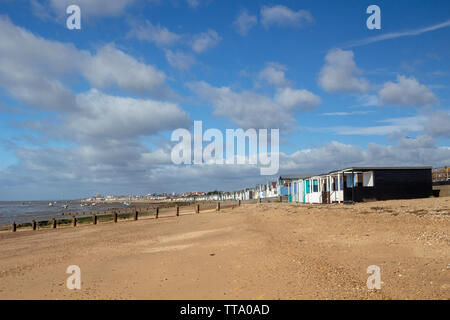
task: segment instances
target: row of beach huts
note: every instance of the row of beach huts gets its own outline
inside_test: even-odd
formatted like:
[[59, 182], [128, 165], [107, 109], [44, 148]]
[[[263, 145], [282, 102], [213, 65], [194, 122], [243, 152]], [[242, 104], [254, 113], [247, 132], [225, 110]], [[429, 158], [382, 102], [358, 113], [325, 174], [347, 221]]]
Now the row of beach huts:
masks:
[[419, 198], [424, 198], [432, 195], [432, 167], [352, 167], [316, 175], [280, 175], [276, 181], [272, 181], [242, 190], [230, 192], [223, 192], [198, 197], [174, 199], [179, 201], [228, 200], [246, 200], [282, 197], [290, 202], [305, 203], [325, 203], [358, 202], [362, 201]]

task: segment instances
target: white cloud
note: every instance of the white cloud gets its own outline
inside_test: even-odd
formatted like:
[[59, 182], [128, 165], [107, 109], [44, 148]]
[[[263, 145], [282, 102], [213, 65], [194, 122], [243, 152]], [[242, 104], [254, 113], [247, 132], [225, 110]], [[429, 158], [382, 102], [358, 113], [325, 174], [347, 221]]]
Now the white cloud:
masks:
[[139, 99], [106, 95], [94, 89], [77, 96], [77, 101], [80, 111], [76, 113], [70, 114], [65, 127], [69, 127], [74, 134], [88, 138], [102, 137], [118, 139], [125, 139], [145, 135], [152, 135], [165, 130], [169, 130], [189, 126], [189, 118], [185, 112], [175, 104], [147, 99]]
[[175, 95], [167, 84], [167, 78], [165, 74], [154, 67], [138, 61], [136, 59], [111, 45], [107, 45], [98, 49], [95, 55], [91, 55], [88, 51], [79, 50], [72, 45], [46, 39], [39, 37], [24, 29], [13, 25], [8, 18], [0, 17], [0, 38], [4, 39], [0, 43], [0, 87], [4, 88], [13, 97], [28, 106], [50, 110], [66, 110], [74, 108], [74, 96], [66, 86], [84, 77], [94, 86], [98, 88], [116, 87], [139, 94], [151, 95], [158, 98], [172, 99]]
[[261, 10], [261, 21], [263, 26], [268, 27], [272, 25], [283, 26], [301, 26], [312, 23], [314, 21], [312, 16], [309, 11], [305, 10], [301, 10], [295, 11], [285, 6], [281, 5], [276, 5], [271, 7], [263, 6]]
[[353, 41], [344, 46], [347, 48], [360, 46], [376, 42], [381, 41], [403, 37], [420, 35], [424, 33], [436, 30], [443, 28], [450, 27], [450, 19], [442, 23], [436, 24], [428, 27], [411, 30], [400, 32], [396, 32], [388, 33], [378, 36], [371, 37], [357, 41]]
[[217, 88], [203, 82], [188, 83], [188, 87], [198, 95], [202, 99], [210, 103], [214, 106], [214, 114], [228, 118], [244, 129], [251, 128], [285, 128], [294, 124], [294, 120], [285, 113], [280, 112], [279, 108], [273, 100], [267, 97], [247, 91], [239, 93], [234, 92], [228, 87]]
[[0, 87], [25, 106], [55, 111], [50, 119], [28, 120], [16, 124], [40, 134], [40, 138], [63, 142], [66, 147], [14, 147], [18, 164], [0, 171], [0, 181], [10, 183], [8, 193], [11, 197], [19, 195], [19, 188], [28, 188], [29, 197], [37, 196], [44, 188], [47, 195], [56, 194], [63, 187], [74, 188], [80, 195], [90, 188], [90, 184], [106, 186], [112, 182], [130, 187], [129, 182], [138, 177], [144, 185], [147, 167], [154, 166], [165, 160], [163, 155], [148, 148], [139, 141], [142, 137], [156, 136], [165, 131], [190, 126], [189, 116], [177, 104], [146, 99], [106, 95], [95, 89], [76, 95], [65, 85], [71, 85], [84, 78], [92, 85], [98, 88], [115, 87], [136, 93], [158, 97], [169, 97], [172, 93], [166, 82], [166, 75], [154, 67], [139, 61], [111, 45], [100, 47], [95, 54], [80, 50], [72, 45], [44, 39], [13, 25], [9, 19], [0, 16], [0, 71]]
[[308, 91], [303, 89], [297, 90], [289, 88], [285, 88], [283, 89], [278, 89], [274, 99], [278, 104], [285, 107], [289, 109], [297, 109], [302, 111], [306, 111], [314, 109], [321, 104], [321, 98], [314, 94]]
[[429, 114], [425, 122], [424, 127], [424, 132], [434, 137], [441, 137], [450, 138], [450, 112], [441, 110]]
[[233, 23], [233, 26], [236, 32], [242, 36], [246, 36], [250, 30], [252, 28], [256, 25], [257, 25], [258, 21], [257, 17], [254, 15], [249, 15], [247, 10], [243, 9]]
[[0, 87], [5, 87], [14, 98], [26, 105], [45, 110], [68, 110], [76, 108], [74, 96], [71, 91], [65, 87], [62, 83], [54, 79], [50, 79], [43, 76], [16, 73], [3, 78], [0, 74]]
[[0, 61], [0, 86], [16, 99], [29, 106], [48, 110], [69, 109], [74, 107], [74, 98], [70, 91], [63, 83], [63, 79], [81, 67], [81, 63], [90, 55], [86, 52], [77, 50], [74, 46], [48, 40], [35, 36], [23, 28], [17, 27], [6, 17], [0, 17]]
[[181, 39], [181, 35], [172, 32], [167, 28], [160, 25], [154, 25], [149, 21], [145, 21], [145, 24], [134, 24], [131, 30], [128, 34], [129, 37], [134, 37], [142, 41], [147, 41], [155, 44], [158, 46], [164, 47], [173, 45]]
[[133, 57], [117, 49], [111, 45], [106, 45], [98, 50], [96, 54], [87, 62], [82, 72], [92, 85], [101, 89], [111, 87], [116, 87], [142, 94], [150, 94], [155, 97], [160, 98], [167, 98], [174, 95], [172, 91], [168, 86], [166, 82], [167, 79], [165, 74], [154, 67], [138, 61]]
[[442, 166], [446, 164], [450, 158], [450, 147], [437, 147], [429, 136], [420, 136], [414, 139], [410, 139], [406, 138], [400, 139], [396, 145], [380, 145], [373, 143], [369, 143], [366, 148], [354, 145], [345, 144], [335, 141], [329, 142], [318, 148], [300, 150], [289, 155], [281, 154], [280, 159], [281, 170], [285, 172], [313, 173], [321, 173], [352, 166], [419, 166], [423, 165], [432, 166]]
[[86, 92], [76, 95], [76, 108], [57, 114], [54, 120], [28, 120], [12, 123], [17, 127], [39, 132], [46, 137], [57, 140], [74, 142], [80, 145], [91, 144], [103, 145], [107, 140], [124, 141], [129, 141], [145, 136], [158, 135], [165, 131], [189, 127], [191, 122], [187, 113], [176, 103], [166, 102], [149, 99], [143, 99], [110, 95], [104, 93], [96, 89], [92, 89]]
[[[93, 89], [77, 96], [78, 112], [68, 112], [58, 117], [59, 122], [46, 122], [30, 121], [26, 124], [27, 128], [47, 135], [54, 139], [69, 142], [67, 147], [50, 147], [46, 146], [32, 147], [13, 146], [18, 163], [4, 170], [0, 169], [0, 184], [8, 183], [8, 193], [2, 193], [7, 199], [23, 194], [17, 191], [21, 188], [27, 189], [29, 198], [37, 197], [39, 198], [54, 197], [58, 189], [64, 188], [66, 198], [73, 192], [72, 197], [109, 190], [113, 187], [117, 193], [130, 192], [135, 188], [149, 188], [152, 170], [157, 173], [159, 165], [171, 165], [169, 146], [162, 145], [161, 149], [152, 150], [140, 140], [145, 137], [147, 141], [149, 135], [156, 135], [166, 130], [189, 127], [191, 123], [186, 113], [176, 104], [145, 99], [140, 99], [110, 96]], [[160, 179], [157, 184], [163, 183]]]
[[170, 65], [173, 67], [183, 71], [189, 70], [196, 62], [196, 61], [195, 57], [189, 54], [178, 51], [174, 52], [170, 50], [166, 50], [166, 58]]
[[330, 130], [338, 134], [345, 135], [386, 135], [394, 137], [399, 137], [404, 136], [412, 132], [420, 132], [423, 130], [424, 116], [414, 116], [412, 117], [394, 118], [381, 120], [377, 122], [383, 125], [348, 126], [340, 126], [334, 127], [322, 128], [322, 130]]
[[309, 109], [318, 103], [320, 99], [305, 90], [299, 90], [281, 91], [277, 97], [278, 101], [266, 96], [261, 95], [248, 91], [244, 91], [239, 93], [235, 92], [228, 87], [223, 87], [217, 88], [203, 82], [188, 83], [188, 87], [198, 95], [202, 99], [212, 104], [214, 108], [214, 114], [228, 118], [242, 128], [266, 128], [281, 129], [287, 132], [292, 131], [296, 126], [295, 115], [295, 111]]
[[392, 136], [400, 136], [407, 132], [416, 131], [420, 131], [421, 127], [417, 128], [411, 127], [413, 126], [404, 127], [392, 125], [387, 125], [381, 126], [375, 126], [353, 127], [347, 126], [328, 128], [336, 133], [342, 135], [369, 135], [371, 136], [376, 135], [387, 136], [385, 135]]
[[358, 93], [365, 93], [369, 88], [369, 83], [366, 79], [358, 77], [361, 73], [361, 71], [357, 67], [354, 61], [354, 53], [351, 51], [346, 51], [339, 49], [334, 49], [329, 51], [325, 58], [326, 62], [325, 66], [321, 70], [319, 76], [319, 84], [325, 91], [335, 93], [339, 92]]
[[374, 94], [364, 94], [366, 95], [359, 96], [357, 97], [359, 102], [360, 106], [366, 107], [375, 106], [379, 106], [380, 104], [378, 96]]
[[189, 45], [194, 52], [198, 53], [202, 53], [216, 46], [222, 39], [216, 31], [209, 29], [205, 32], [194, 34], [178, 34], [171, 31], [167, 28], [160, 25], [153, 25], [149, 20], [142, 24], [131, 22], [132, 28], [126, 36], [136, 38], [142, 41], [146, 41], [154, 44], [160, 47], [166, 48], [177, 45]]
[[29, 70], [33, 72], [41, 72], [46, 70], [46, 74], [58, 75], [61, 74], [67, 74], [78, 68], [89, 55], [87, 51], [78, 50], [73, 45], [45, 39], [35, 35], [23, 28], [14, 25], [7, 16], [0, 16], [0, 39], [1, 37], [0, 48], [1, 62], [3, 68], [9, 62], [15, 62], [18, 72], [25, 72]]
[[201, 53], [216, 46], [221, 40], [221, 38], [216, 31], [210, 29], [206, 32], [200, 33], [193, 36], [192, 47], [193, 50], [197, 53]]
[[286, 67], [282, 65], [277, 63], [271, 62], [272, 63], [268, 63], [266, 67], [260, 72], [258, 76], [259, 80], [262, 80], [270, 84], [275, 86], [279, 86], [279, 87], [288, 85], [288, 82], [285, 76], [285, 72], [287, 69]]
[[431, 90], [424, 85], [420, 84], [414, 77], [408, 78], [399, 74], [397, 77], [397, 82], [386, 82], [383, 87], [379, 92], [380, 101], [382, 105], [405, 106], [427, 106], [436, 102], [436, 97]]
[[[450, 120], [450, 112], [443, 110], [439, 110], [432, 112], [425, 112], [415, 116], [394, 118], [376, 121], [377, 125], [372, 125], [368, 122], [366, 126], [350, 126], [320, 127], [322, 128], [312, 127], [308, 129], [312, 131], [330, 131], [337, 134], [344, 135], [384, 135], [395, 139], [418, 133], [422, 135], [434, 138], [442, 137], [446, 138], [450, 138], [450, 127], [448, 124]], [[358, 114], [365, 114], [371, 111], [355, 111], [353, 112], [339, 112], [323, 113], [323, 115], [330, 116], [342, 116]]]
[[320, 97], [306, 90], [302, 89], [298, 90], [288, 87], [289, 82], [286, 78], [285, 74], [287, 67], [278, 63], [270, 62], [258, 75], [258, 79], [276, 87], [277, 89], [273, 101], [279, 106], [288, 109], [295, 109], [303, 111], [312, 110], [322, 103]]
[[372, 111], [353, 111], [347, 112], [343, 111], [345, 112], [330, 112], [322, 113], [322, 115], [327, 116], [344, 116], [359, 115], [363, 115], [368, 114], [374, 112]]

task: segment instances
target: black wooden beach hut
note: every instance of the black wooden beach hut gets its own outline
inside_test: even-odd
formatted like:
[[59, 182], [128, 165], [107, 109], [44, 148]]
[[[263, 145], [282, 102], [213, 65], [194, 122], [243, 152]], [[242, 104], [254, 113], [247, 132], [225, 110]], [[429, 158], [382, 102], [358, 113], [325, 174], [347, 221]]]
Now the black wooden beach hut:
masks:
[[400, 199], [423, 198], [428, 197], [432, 195], [432, 167], [353, 167], [338, 171], [346, 177], [342, 180], [344, 195], [344, 202], [348, 201], [381, 200]]

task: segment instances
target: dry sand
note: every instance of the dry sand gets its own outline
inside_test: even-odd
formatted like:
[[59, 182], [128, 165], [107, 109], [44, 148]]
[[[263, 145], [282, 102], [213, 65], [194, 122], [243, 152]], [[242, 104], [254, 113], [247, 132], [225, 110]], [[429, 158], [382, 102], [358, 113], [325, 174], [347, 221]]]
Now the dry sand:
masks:
[[[246, 205], [233, 209], [169, 218], [82, 226], [65, 229], [0, 233], [0, 299], [286, 299], [450, 299], [450, 265], [449, 236], [450, 198], [424, 199], [377, 202], [348, 205], [302, 205], [281, 203]], [[77, 265], [81, 268], [82, 290], [68, 290], [65, 283], [68, 276], [65, 272], [68, 265]], [[370, 264], [381, 267], [381, 290], [369, 291], [366, 286], [367, 275], [366, 270]]]

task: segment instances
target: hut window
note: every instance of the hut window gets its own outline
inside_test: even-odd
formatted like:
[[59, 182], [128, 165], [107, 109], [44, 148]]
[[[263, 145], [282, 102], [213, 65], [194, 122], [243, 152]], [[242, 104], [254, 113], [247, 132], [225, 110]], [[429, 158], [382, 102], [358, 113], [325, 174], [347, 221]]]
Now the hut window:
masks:
[[313, 180], [313, 192], [318, 192], [318, 180], [314, 179], [316, 180]]
[[363, 174], [361, 173], [357, 173], [356, 177], [355, 186], [361, 187], [362, 185], [363, 187]]
[[363, 186], [366, 187], [373, 187], [374, 185], [374, 175], [373, 171], [368, 171], [370, 172], [364, 172], [363, 175]]
[[352, 175], [345, 175], [345, 188], [351, 188], [353, 184], [353, 179]]

